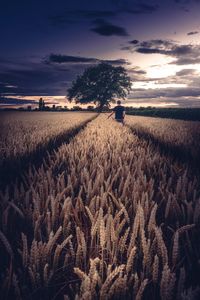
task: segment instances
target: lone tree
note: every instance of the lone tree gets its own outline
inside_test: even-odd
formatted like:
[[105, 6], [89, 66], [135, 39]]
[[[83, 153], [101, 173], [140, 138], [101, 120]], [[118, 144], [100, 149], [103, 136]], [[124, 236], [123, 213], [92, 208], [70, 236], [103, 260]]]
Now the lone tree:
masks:
[[93, 103], [97, 104], [100, 111], [102, 110], [104, 106], [109, 106], [110, 102], [114, 103], [116, 98], [120, 98], [125, 99], [125, 98], [131, 89], [131, 79], [127, 74], [125, 68], [120, 66], [116, 67], [106, 63], [101, 63], [95, 66], [90, 67], [85, 70], [82, 75], [77, 76], [76, 80], [72, 82], [72, 87], [68, 89], [67, 97], [71, 103], [74, 99], [76, 103], [86, 104], [89, 103]]

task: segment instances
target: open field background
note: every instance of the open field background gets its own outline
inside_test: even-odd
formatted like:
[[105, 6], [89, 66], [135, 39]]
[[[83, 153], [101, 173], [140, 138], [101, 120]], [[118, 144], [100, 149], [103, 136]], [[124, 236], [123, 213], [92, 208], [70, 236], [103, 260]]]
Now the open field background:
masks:
[[[22, 178], [2, 189], [0, 196], [0, 220], [1, 294], [4, 299], [135, 299], [200, 299], [200, 189], [198, 168], [188, 156], [179, 158], [176, 146], [195, 157], [199, 144], [199, 123], [142, 118], [127, 117], [126, 122], [128, 126], [123, 126], [101, 114], [89, 123], [73, 137], [48, 155], [39, 166], [32, 165]], [[80, 113], [81, 123], [95, 116], [91, 115], [83, 119]], [[162, 148], [162, 143], [169, 146]]]
[[196, 121], [200, 121], [200, 108], [196, 107], [192, 108], [186, 107], [188, 108], [162, 108], [148, 107], [134, 108], [128, 107], [130, 108], [125, 108], [127, 109], [127, 113], [131, 115], [135, 115], [153, 117], [163, 118], [176, 119], [185, 120]]

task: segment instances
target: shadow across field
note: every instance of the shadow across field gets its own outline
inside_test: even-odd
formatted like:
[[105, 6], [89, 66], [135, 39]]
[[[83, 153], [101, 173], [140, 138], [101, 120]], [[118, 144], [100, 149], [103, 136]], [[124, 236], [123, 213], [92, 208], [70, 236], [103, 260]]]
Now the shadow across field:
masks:
[[30, 165], [34, 165], [35, 169], [39, 167], [44, 159], [50, 155], [56, 150], [63, 144], [69, 143], [73, 137], [77, 134], [83, 129], [84, 129], [87, 124], [96, 118], [99, 115], [97, 114], [90, 119], [71, 129], [65, 131], [55, 137], [50, 139], [46, 144], [41, 144], [41, 143], [37, 145], [34, 151], [27, 153], [16, 158], [11, 159], [7, 159], [1, 164], [0, 181], [0, 188], [1, 190], [5, 189], [7, 185], [9, 185], [17, 180], [20, 180], [22, 175], [27, 171]]
[[130, 128], [130, 130], [140, 138], [150, 142], [154, 144], [158, 148], [160, 152], [173, 158], [182, 163], [186, 163], [189, 164], [192, 169], [196, 174], [200, 175], [200, 149], [195, 149], [195, 154], [191, 152], [192, 151], [186, 148], [183, 148], [183, 146], [175, 145], [172, 143], [164, 141], [156, 137], [152, 134], [148, 132], [141, 128], [139, 129], [132, 126], [126, 125], [126, 126]]

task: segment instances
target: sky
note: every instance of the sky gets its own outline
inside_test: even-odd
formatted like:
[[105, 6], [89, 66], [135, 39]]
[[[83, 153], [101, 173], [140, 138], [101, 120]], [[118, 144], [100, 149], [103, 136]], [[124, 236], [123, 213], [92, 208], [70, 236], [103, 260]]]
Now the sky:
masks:
[[72, 0], [59, 0], [55, 1], [47, 0], [0, 0], [0, 35], [1, 39], [0, 54], [0, 107], [35, 105], [42, 96], [48, 106], [54, 105], [70, 106], [66, 98], [67, 90], [71, 85], [73, 80], [88, 67], [104, 61], [115, 66], [124, 66], [132, 80], [132, 89], [125, 102], [127, 106], [190, 107], [200, 107], [200, 0], [143, 0]]

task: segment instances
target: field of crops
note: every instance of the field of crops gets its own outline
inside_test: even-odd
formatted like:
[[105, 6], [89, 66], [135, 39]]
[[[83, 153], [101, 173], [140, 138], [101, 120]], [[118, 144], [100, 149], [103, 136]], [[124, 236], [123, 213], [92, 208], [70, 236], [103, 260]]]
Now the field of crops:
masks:
[[20, 112], [13, 112], [5, 113], [1, 112], [0, 115], [1, 119], [0, 128], [0, 155], [3, 160], [8, 159], [12, 159], [34, 151], [37, 148], [42, 145], [47, 144], [50, 140], [58, 138], [58, 136], [63, 134], [64, 132], [69, 131], [83, 123], [91, 118], [95, 114], [91, 113], [84, 113], [68, 112], [70, 113], [62, 112]]
[[43, 157], [46, 151], [54, 148], [59, 145], [69, 136], [73, 134], [88, 121], [96, 116], [96, 113], [56, 112], [5, 112], [0, 112], [0, 116], [1, 120], [0, 125], [0, 157], [1, 155], [0, 166], [2, 173], [0, 175], [0, 179], [4, 184], [12, 178], [12, 174], [17, 175], [18, 171], [26, 166], [32, 161], [37, 162], [39, 157]]
[[[159, 139], [165, 139], [165, 128], [167, 128], [166, 137], [171, 145], [178, 143], [184, 147], [188, 147], [187, 136], [190, 141], [190, 131], [193, 137], [200, 135], [197, 126], [181, 137], [180, 132], [185, 132], [183, 121], [175, 121], [171, 127], [170, 122], [163, 125], [163, 120], [155, 127], [161, 129], [161, 133], [153, 131], [150, 118], [145, 124], [145, 130], [151, 130], [151, 135], [146, 139], [138, 136], [135, 117], [128, 117], [126, 127], [102, 114], [89, 123], [72, 139], [45, 158], [39, 168], [31, 167], [21, 181], [8, 185], [0, 194], [0, 257], [1, 271], [0, 284], [2, 299], [92, 299], [132, 299], [173, 300], [200, 299], [200, 195], [199, 172], [187, 161], [183, 162], [174, 158], [173, 151], [162, 153], [161, 149], [152, 139], [153, 134], [159, 135]], [[180, 130], [175, 138], [174, 126]], [[189, 146], [192, 152], [194, 146], [192, 141]], [[192, 123], [187, 122], [189, 129]]]
[[136, 116], [126, 116], [126, 124], [133, 128], [137, 133], [146, 134], [158, 141], [173, 148], [179, 148], [197, 159], [199, 158], [200, 154], [200, 122], [190, 121], [184, 121], [168, 119], [163, 119], [150, 117]]

